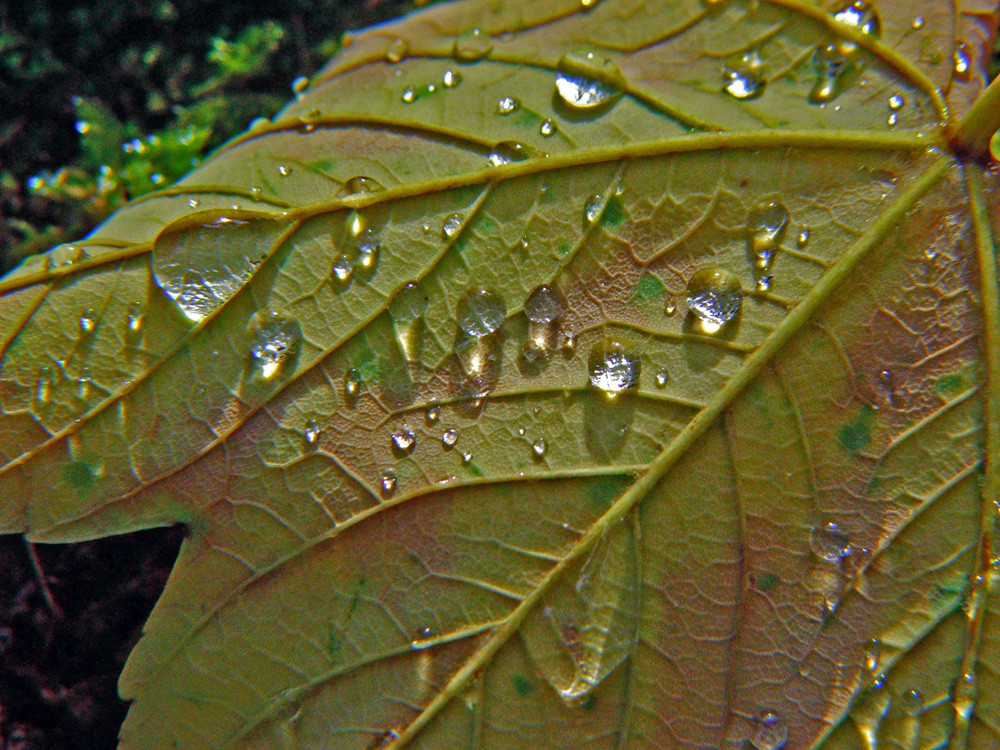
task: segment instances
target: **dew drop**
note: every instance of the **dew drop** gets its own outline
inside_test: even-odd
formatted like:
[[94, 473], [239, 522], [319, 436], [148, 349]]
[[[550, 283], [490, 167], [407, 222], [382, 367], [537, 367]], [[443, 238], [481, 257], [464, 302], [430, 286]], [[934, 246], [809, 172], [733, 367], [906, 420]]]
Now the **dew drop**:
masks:
[[47, 366], [42, 366], [39, 370], [38, 380], [36, 385], [35, 394], [35, 399], [38, 404], [45, 405], [50, 403], [53, 383], [53, 376], [51, 368]]
[[85, 250], [79, 246], [75, 245], [59, 245], [52, 249], [48, 255], [49, 266], [55, 268], [64, 268], [69, 267], [89, 257]]
[[522, 161], [530, 156], [529, 149], [519, 142], [508, 140], [497, 143], [489, 155], [487, 160], [489, 165], [494, 167], [501, 166], [517, 161]]
[[355, 402], [360, 392], [360, 388], [362, 380], [358, 370], [351, 368], [345, 372], [344, 381], [344, 391], [346, 400], [350, 402]]
[[566, 310], [566, 300], [559, 290], [547, 285], [539, 285], [527, 297], [524, 304], [525, 314], [530, 321], [537, 323], [548, 323], [558, 320]]
[[412, 281], [405, 284], [388, 306], [388, 312], [394, 321], [402, 323], [410, 322], [419, 318], [423, 315], [428, 305], [428, 299], [417, 283]]
[[639, 362], [627, 353], [623, 344], [613, 339], [609, 339], [597, 345], [592, 349], [589, 360], [589, 378], [591, 385], [611, 396], [623, 391], [634, 388], [638, 384], [639, 372]]
[[440, 414], [440, 407], [436, 405], [432, 405], [427, 408], [426, 413], [426, 421], [430, 424], [435, 424], [439, 420]]
[[546, 440], [543, 438], [538, 438], [532, 445], [532, 451], [534, 456], [539, 459], [543, 458], [546, 454], [548, 448]]
[[200, 206], [200, 200], [199, 200], [195, 198], [192, 198], [188, 200], [188, 204], [190, 208], [194, 209]]
[[416, 444], [416, 436], [411, 430], [405, 428], [395, 430], [391, 435], [391, 441], [393, 450], [399, 453], [406, 454], [412, 453]]
[[887, 119], [887, 124], [890, 126], [895, 126], [898, 122], [898, 115], [895, 113], [891, 113]]
[[275, 376], [287, 359], [293, 355], [301, 341], [301, 328], [299, 322], [274, 311], [263, 311], [255, 314], [251, 319], [249, 327], [252, 335], [251, 355], [261, 369], [262, 376], [266, 379]]
[[564, 105], [574, 110], [591, 111], [597, 110], [611, 103], [621, 96], [624, 80], [616, 64], [608, 58], [590, 51], [573, 51], [562, 56], [557, 63], [556, 92], [559, 99]]
[[450, 428], [443, 432], [441, 438], [443, 444], [447, 449], [455, 446], [458, 440], [459, 436], [458, 430], [454, 428]]
[[677, 307], [677, 302], [676, 298], [672, 295], [668, 295], [665, 301], [664, 306], [664, 314], [668, 317], [672, 317], [676, 313]]
[[454, 237], [460, 230], [462, 226], [464, 218], [461, 213], [452, 213], [445, 218], [442, 225], [442, 233], [446, 239]]
[[[851, 27], [860, 32], [878, 38], [881, 34], [881, 20], [872, 4], [865, 0], [854, 0], [834, 13], [834, 20]], [[851, 45], [850, 50], [854, 47], [853, 43], [847, 42], [845, 43]]]
[[380, 192], [384, 190], [384, 186], [374, 179], [370, 177], [362, 175], [357, 175], [345, 181], [337, 194], [338, 197], [359, 194], [366, 194]]
[[144, 320], [145, 314], [142, 305], [136, 301], [129, 304], [126, 313], [126, 328], [128, 332], [134, 335], [140, 333], [144, 325]]
[[309, 446], [315, 446], [321, 438], [322, 431], [315, 421], [309, 420], [304, 427], [304, 438]]
[[90, 396], [93, 383], [92, 377], [89, 370], [85, 368], [77, 379], [76, 384], [76, 396], [81, 401], [87, 401]]
[[376, 269], [381, 250], [381, 242], [372, 235], [371, 230], [367, 230], [358, 245], [358, 255], [356, 263], [357, 269], [363, 274], [371, 274]]
[[298, 76], [293, 81], [291, 86], [293, 94], [298, 95], [305, 91], [308, 87], [310, 82], [308, 78], [303, 76]]
[[262, 195], [262, 188], [258, 186], [251, 186], [249, 190], [251, 197], [252, 201], [259, 201]]
[[586, 201], [584, 205], [584, 217], [587, 223], [593, 224], [600, 216], [602, 212], [604, 204], [603, 197], [599, 194], [592, 194]]
[[686, 304], [693, 314], [701, 321], [717, 329], [739, 316], [742, 305], [743, 292], [739, 281], [736, 276], [727, 271], [717, 268], [707, 268], [694, 273], [687, 283]]
[[467, 334], [477, 338], [486, 336], [497, 330], [503, 323], [506, 318], [507, 310], [506, 305], [501, 297], [491, 290], [482, 287], [468, 290], [458, 301], [456, 315], [459, 327]]
[[463, 465], [468, 465], [472, 462], [473, 458], [473, 454], [470, 452], [463, 452], [461, 455]]
[[805, 247], [809, 242], [811, 234], [811, 230], [807, 228], [802, 230], [799, 234], [797, 238], [797, 245], [800, 249]]
[[292, 171], [292, 169], [286, 165], [278, 165], [278, 171], [279, 175], [283, 177], [290, 175]]
[[453, 88], [457, 86], [461, 83], [462, 79], [461, 73], [456, 70], [448, 69], [443, 74], [442, 79], [443, 85], [447, 88]]
[[851, 550], [849, 534], [832, 521], [813, 527], [810, 533], [810, 546], [812, 550], [819, 558], [831, 562], [838, 562], [848, 556]]
[[408, 86], [401, 92], [401, 101], [408, 104], [417, 101], [417, 93], [413, 86]]
[[756, 750], [779, 750], [785, 747], [788, 741], [788, 727], [784, 720], [777, 714], [771, 711], [765, 711], [759, 718], [751, 738], [751, 743]]
[[905, 104], [905, 97], [899, 94], [895, 94], [890, 96], [888, 100], [888, 105], [891, 111], [899, 111]]
[[386, 496], [390, 496], [395, 492], [397, 484], [397, 478], [395, 473], [390, 470], [387, 470], [382, 473], [380, 482], [383, 495]]
[[493, 49], [492, 39], [477, 28], [458, 34], [453, 45], [453, 54], [456, 59], [465, 62], [471, 62], [480, 60], [486, 57]]
[[956, 45], [953, 55], [953, 68], [955, 76], [960, 80], [966, 81], [970, 80], [972, 72], [972, 60], [970, 46], [964, 41], [959, 41]]
[[763, 63], [757, 50], [752, 50], [738, 57], [730, 59], [723, 68], [724, 91], [738, 100], [747, 100], [754, 99], [762, 95], [766, 86], [766, 81], [763, 77]]
[[763, 292], [769, 291], [774, 282], [774, 275], [769, 274], [758, 276], [756, 284], [758, 291]]
[[914, 17], [910, 27], [914, 30], [919, 30], [924, 27], [926, 22], [924, 16], [918, 15]]
[[666, 371], [659, 371], [655, 377], [656, 386], [660, 388], [664, 388], [668, 384], [669, 380], [669, 373]]
[[409, 49], [406, 41], [400, 38], [396, 38], [387, 45], [385, 53], [385, 58], [387, 62], [395, 64], [401, 61], [407, 54]]
[[774, 254], [783, 240], [787, 231], [790, 217], [787, 209], [780, 201], [767, 201], [757, 205], [748, 214], [747, 227], [750, 243], [750, 248], [754, 256], [757, 268], [765, 270], [770, 267]]
[[515, 112], [520, 107], [520, 103], [517, 98], [509, 96], [505, 96], [498, 100], [496, 110], [498, 114], [505, 116]]
[[96, 315], [93, 308], [88, 308], [81, 313], [78, 321], [80, 330], [83, 335], [88, 335], [93, 333], [96, 327], [97, 322]]
[[557, 132], [557, 124], [551, 119], [546, 119], [540, 124], [539, 129], [540, 134], [544, 137], [549, 137], [553, 135]]

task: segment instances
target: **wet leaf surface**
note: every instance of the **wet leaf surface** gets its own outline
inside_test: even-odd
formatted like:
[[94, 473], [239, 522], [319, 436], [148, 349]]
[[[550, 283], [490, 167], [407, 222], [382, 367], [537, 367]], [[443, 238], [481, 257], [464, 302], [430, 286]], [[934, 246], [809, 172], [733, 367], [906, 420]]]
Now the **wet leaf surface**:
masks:
[[57, 248], [0, 281], [1, 525], [37, 541], [76, 541], [182, 521], [190, 530], [167, 586], [119, 681], [122, 695], [135, 700], [121, 732], [123, 748], [620, 747], [990, 747], [1000, 742], [995, 503], [1000, 486], [1000, 308], [993, 240], [1000, 222], [996, 168], [984, 150], [997, 123], [982, 71], [998, 9], [990, 3], [817, 6], [800, 3], [451, 3], [360, 34], [270, 123], [260, 123], [175, 186], [131, 204], [82, 242]]

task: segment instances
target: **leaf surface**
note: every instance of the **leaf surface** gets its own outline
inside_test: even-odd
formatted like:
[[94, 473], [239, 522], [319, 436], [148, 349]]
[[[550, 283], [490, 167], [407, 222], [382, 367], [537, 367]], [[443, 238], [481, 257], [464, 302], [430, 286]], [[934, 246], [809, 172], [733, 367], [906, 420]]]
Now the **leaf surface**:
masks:
[[1000, 305], [995, 254], [1000, 188], [984, 147], [998, 123], [983, 71], [998, 16], [995, 3], [888, 2], [824, 7], [795, 1], [650, 3], [453, 2], [359, 34], [273, 122], [257, 125], [175, 186], [130, 204], [79, 244], [58, 247], [0, 281], [0, 523], [37, 541], [80, 540], [181, 521], [191, 529], [169, 582], [120, 680], [121, 694], [135, 700], [120, 736], [126, 748], [610, 747], [1000, 747], [1000, 633], [994, 525], [1000, 482]]

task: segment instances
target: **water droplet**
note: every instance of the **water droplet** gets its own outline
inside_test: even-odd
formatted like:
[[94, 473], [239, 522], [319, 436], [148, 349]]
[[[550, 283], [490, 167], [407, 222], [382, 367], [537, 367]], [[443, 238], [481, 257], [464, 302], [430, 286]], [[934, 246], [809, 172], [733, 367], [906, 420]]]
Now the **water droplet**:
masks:
[[408, 86], [401, 92], [401, 101], [408, 104], [416, 101], [418, 97], [417, 96], [417, 92], [413, 86]]
[[520, 103], [517, 98], [509, 96], [505, 96], [498, 100], [496, 110], [498, 114], [506, 116], [514, 112], [520, 107]]
[[388, 305], [388, 312], [395, 322], [409, 322], [420, 318], [424, 313], [428, 304], [428, 299], [416, 282], [407, 282]]
[[142, 305], [136, 301], [129, 304], [126, 313], [126, 328], [129, 333], [134, 334], [140, 333], [144, 325], [144, 318], [145, 314]]
[[461, 73], [456, 70], [449, 69], [444, 72], [442, 78], [443, 85], [447, 88], [453, 88], [457, 86], [461, 83], [462, 79]]
[[919, 716], [923, 711], [924, 707], [923, 698], [918, 690], [911, 689], [904, 692], [902, 696], [902, 701], [904, 712], [910, 716]]
[[85, 368], [81, 373], [76, 382], [76, 395], [79, 400], [83, 401], [87, 401], [91, 393], [93, 382], [89, 369]]
[[75, 245], [59, 245], [52, 249], [48, 255], [49, 266], [53, 268], [64, 268], [69, 267], [89, 257], [85, 250], [79, 246]]
[[588, 10], [596, 5], [600, 0], [579, 0], [581, 9], [584, 10]]
[[435, 424], [439, 420], [440, 414], [440, 407], [436, 405], [432, 405], [427, 407], [426, 414], [426, 421], [430, 424]]
[[898, 122], [898, 115], [895, 113], [891, 113], [887, 119], [887, 124], [890, 126], [895, 126]]
[[293, 94], [299, 95], [308, 88], [310, 82], [308, 78], [303, 76], [298, 76], [293, 81], [291, 86]]
[[924, 27], [926, 22], [924, 16], [918, 15], [914, 17], [910, 27], [914, 30], [919, 30]]
[[751, 738], [751, 743], [756, 750], [779, 750], [787, 745], [789, 729], [787, 725], [779, 715], [771, 711], [764, 711], [757, 722]]
[[380, 482], [383, 495], [388, 496], [392, 495], [395, 491], [397, 484], [397, 478], [395, 473], [391, 470], [387, 470], [382, 473]]
[[687, 283], [686, 302], [689, 309], [703, 324], [707, 324], [716, 330], [737, 317], [741, 311], [743, 294], [740, 283], [736, 276], [724, 270], [716, 268], [707, 268], [694, 273]]
[[589, 111], [597, 110], [612, 103], [621, 96], [624, 80], [616, 64], [608, 58], [590, 51], [573, 51], [562, 56], [557, 63], [556, 92], [561, 102], [571, 109]]
[[750, 242], [750, 248], [754, 256], [757, 268], [765, 271], [770, 267], [774, 254], [779, 247], [785, 236], [788, 226], [790, 217], [787, 208], [779, 201], [767, 201], [757, 205], [749, 212], [747, 226]]
[[351, 403], [356, 402], [358, 396], [360, 392], [360, 388], [362, 381], [360, 374], [356, 369], [350, 368], [345, 372], [344, 381], [344, 386], [345, 400]]
[[487, 160], [489, 165], [494, 167], [501, 166], [517, 161], [522, 161], [528, 158], [531, 154], [530, 150], [522, 143], [515, 141], [508, 140], [497, 143], [489, 155]]
[[895, 378], [892, 372], [887, 369], [883, 369], [875, 376], [874, 381], [873, 388], [877, 395], [881, 398], [891, 407], [895, 406], [895, 397], [896, 385]]
[[395, 64], [401, 61], [406, 55], [408, 51], [408, 43], [404, 40], [400, 38], [396, 38], [387, 45], [385, 53], [385, 58], [387, 62]]
[[391, 442], [394, 451], [403, 454], [409, 454], [414, 450], [416, 443], [416, 436], [411, 430], [405, 428], [395, 430], [391, 435]]
[[285, 165], [279, 165], [278, 168], [279, 175], [283, 177], [287, 176], [291, 174], [292, 170], [291, 168]]
[[809, 242], [811, 234], [811, 230], [807, 228], [802, 230], [799, 234], [797, 238], [797, 245], [800, 249], [805, 247]]
[[676, 298], [672, 295], [668, 295], [665, 301], [664, 306], [664, 313], [667, 317], [671, 317], [676, 313], [677, 307], [677, 303]]
[[473, 454], [470, 452], [463, 452], [461, 455], [463, 465], [468, 465], [472, 462], [473, 458]]
[[543, 438], [538, 438], [532, 445], [532, 451], [535, 457], [539, 459], [544, 457], [548, 448], [546, 440]]
[[731, 58], [723, 68], [724, 91], [735, 98], [741, 100], [747, 100], [754, 99], [762, 95], [766, 86], [766, 81], [763, 77], [763, 63], [757, 50], [751, 50], [738, 57]]
[[899, 111], [905, 104], [905, 97], [899, 94], [895, 94], [889, 97], [888, 104], [890, 110], [895, 111]]
[[35, 392], [35, 399], [38, 404], [45, 405], [50, 403], [53, 383], [53, 374], [51, 368], [47, 366], [42, 366], [39, 370], [38, 379]]
[[964, 41], [959, 41], [956, 45], [953, 55], [953, 68], [955, 76], [960, 80], [967, 81], [971, 79], [972, 69], [972, 55], [970, 45]]
[[384, 186], [372, 178], [364, 175], [359, 175], [350, 178], [344, 182], [337, 194], [338, 197], [359, 194], [377, 193], [384, 190]]
[[566, 300], [559, 290], [547, 285], [540, 285], [529, 294], [524, 304], [525, 314], [530, 321], [537, 323], [549, 323], [561, 317], [566, 308]]
[[358, 249], [358, 254], [356, 262], [356, 267], [358, 271], [365, 275], [369, 275], [376, 269], [381, 249], [381, 242], [375, 239], [371, 230], [366, 230], [363, 237], [359, 238]]
[[599, 218], [602, 212], [604, 204], [603, 197], [599, 194], [592, 194], [586, 201], [584, 205], [584, 216], [586, 221], [592, 224]]
[[540, 124], [539, 129], [540, 134], [544, 137], [549, 137], [553, 135], [557, 132], [557, 125], [552, 119], [546, 119]]
[[657, 387], [662, 388], [666, 386], [669, 381], [669, 373], [666, 371], [659, 371], [655, 377], [655, 382]]
[[[881, 20], [873, 5], [865, 0], [854, 0], [834, 13], [834, 20], [851, 27], [860, 32], [878, 38], [881, 33]], [[853, 43], [846, 42], [853, 49]]]
[[190, 208], [194, 209], [201, 205], [199, 200], [195, 198], [192, 198], [188, 200], [188, 204]]
[[82, 312], [78, 321], [81, 333], [84, 335], [88, 335], [94, 332], [97, 322], [96, 315], [93, 308], [88, 308]]
[[459, 327], [467, 334], [474, 337], [483, 337], [496, 331], [503, 323], [506, 318], [507, 310], [506, 305], [501, 297], [494, 292], [485, 288], [475, 288], [468, 291], [460, 298], [457, 305], [456, 314]]
[[309, 420], [304, 427], [304, 438], [309, 446], [316, 446], [322, 435], [322, 431], [315, 421]]
[[471, 62], [480, 60], [487, 56], [493, 49], [492, 39], [477, 28], [458, 34], [455, 40], [453, 48], [453, 54], [456, 59], [465, 62]]
[[279, 370], [289, 357], [293, 355], [301, 341], [301, 329], [298, 321], [284, 316], [274, 311], [263, 311], [255, 314], [251, 319], [249, 327], [252, 336], [251, 355], [260, 367], [262, 376], [266, 379], [273, 377]]
[[446, 448], [450, 448], [456, 445], [459, 437], [458, 429], [452, 428], [443, 431], [441, 438], [443, 444]]
[[773, 283], [774, 279], [773, 275], [769, 274], [762, 275], [757, 278], [757, 287], [758, 291], [763, 292], [769, 291]]
[[838, 562], [848, 556], [851, 550], [849, 534], [832, 521], [813, 527], [810, 533], [810, 546], [812, 550], [819, 558], [831, 562]]
[[638, 383], [639, 373], [639, 362], [627, 353], [623, 344], [613, 339], [609, 339], [597, 345], [592, 349], [589, 361], [589, 379], [592, 386], [601, 390], [610, 396], [635, 387]]
[[461, 213], [452, 213], [445, 218], [442, 225], [442, 231], [445, 238], [452, 238], [459, 232], [462, 226], [464, 218]]

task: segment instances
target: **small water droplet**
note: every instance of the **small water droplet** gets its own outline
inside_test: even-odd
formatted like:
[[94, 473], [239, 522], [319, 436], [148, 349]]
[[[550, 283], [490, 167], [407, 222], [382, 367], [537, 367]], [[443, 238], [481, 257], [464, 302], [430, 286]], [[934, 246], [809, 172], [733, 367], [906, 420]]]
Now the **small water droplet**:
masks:
[[253, 337], [250, 353], [261, 369], [262, 376], [266, 379], [274, 377], [289, 357], [293, 355], [301, 340], [301, 329], [298, 321], [286, 317], [275, 311], [263, 311], [257, 313], [251, 318], [249, 329]]
[[453, 88], [457, 86], [461, 83], [462, 79], [461, 73], [456, 70], [448, 69], [443, 74], [442, 79], [443, 85], [447, 88]]
[[360, 392], [360, 388], [362, 380], [358, 370], [351, 368], [345, 372], [344, 381], [344, 385], [345, 399], [349, 402], [356, 402], [358, 396]]
[[687, 284], [686, 301], [688, 307], [699, 320], [717, 329], [739, 316], [742, 305], [743, 292], [739, 281], [736, 276], [727, 271], [717, 268], [705, 268], [692, 275]]
[[566, 310], [566, 300], [559, 290], [548, 285], [540, 285], [531, 292], [526, 299], [524, 305], [525, 314], [530, 321], [537, 323], [548, 323], [558, 320]]
[[797, 245], [799, 249], [804, 248], [809, 242], [811, 234], [811, 230], [805, 227], [799, 234], [797, 238]]
[[489, 165], [496, 167], [505, 165], [513, 162], [526, 160], [531, 155], [530, 150], [522, 143], [515, 141], [509, 140], [498, 142], [489, 155], [487, 160]]
[[293, 94], [299, 95], [308, 88], [310, 82], [308, 78], [303, 76], [298, 76], [293, 81], [291, 86]]
[[677, 302], [676, 298], [672, 295], [668, 295], [665, 301], [664, 306], [664, 314], [669, 317], [673, 316], [676, 312], [677, 308]]
[[558, 128], [555, 122], [550, 119], [546, 119], [540, 124], [539, 129], [540, 134], [544, 137], [549, 137], [555, 134]]
[[506, 305], [501, 297], [492, 291], [482, 287], [468, 290], [458, 301], [456, 312], [456, 316], [459, 327], [467, 334], [474, 337], [484, 337], [496, 331], [503, 323], [506, 318], [507, 310]]
[[455, 446], [458, 441], [459, 435], [458, 429], [453, 428], [443, 431], [441, 438], [443, 444], [447, 449]]
[[774, 279], [773, 275], [769, 274], [758, 276], [756, 284], [758, 291], [765, 292], [769, 291], [773, 283]]
[[366, 230], [365, 236], [360, 239], [358, 246], [358, 253], [356, 263], [356, 268], [363, 274], [371, 274], [376, 269], [381, 249], [381, 242], [375, 239], [371, 230]]
[[757, 50], [752, 50], [737, 57], [731, 58], [723, 68], [724, 91], [738, 100], [748, 100], [757, 98], [763, 94], [766, 86], [766, 81], [763, 77], [763, 62]]
[[400, 38], [396, 38], [387, 45], [385, 53], [385, 58], [387, 62], [395, 64], [401, 61], [407, 54], [409, 49], [406, 41]]
[[89, 369], [84, 368], [76, 382], [76, 395], [79, 400], [83, 401], [87, 401], [91, 394], [93, 382]]
[[362, 175], [357, 175], [345, 181], [337, 194], [338, 197], [359, 194], [364, 194], [380, 192], [384, 190], [384, 186], [374, 179], [370, 177]]
[[926, 22], [924, 16], [918, 15], [914, 17], [910, 27], [914, 30], [919, 30], [924, 27]]
[[496, 110], [498, 114], [505, 116], [515, 112], [520, 107], [520, 103], [517, 98], [509, 96], [504, 96], [498, 100]]
[[468, 465], [472, 462], [473, 458], [473, 454], [470, 452], [463, 452], [461, 455], [463, 465]]
[[779, 750], [785, 747], [788, 741], [788, 726], [779, 715], [771, 711], [764, 711], [759, 718], [751, 738], [751, 743], [756, 750]]
[[424, 313], [428, 304], [428, 299], [416, 282], [407, 282], [388, 305], [388, 312], [395, 322], [409, 322], [420, 318]]
[[810, 546], [812, 550], [819, 558], [831, 562], [838, 562], [848, 556], [851, 550], [849, 534], [833, 521], [813, 527], [810, 533]]
[[584, 216], [586, 221], [592, 224], [599, 218], [602, 212], [604, 204], [602, 195], [598, 194], [592, 194], [586, 201], [584, 205]]
[[283, 177], [292, 173], [292, 169], [286, 165], [279, 165], [278, 168], [279, 175]]
[[557, 63], [556, 92], [559, 99], [564, 105], [574, 110], [593, 111], [608, 105], [621, 96], [624, 80], [616, 64], [610, 59], [590, 51], [573, 51], [562, 56]]
[[413, 86], [408, 86], [401, 92], [401, 101], [408, 104], [416, 101], [418, 97], [417, 96], [417, 92]]
[[666, 371], [659, 371], [655, 377], [655, 382], [657, 387], [662, 388], [668, 384], [669, 380], [669, 373]]
[[200, 207], [200, 200], [199, 200], [195, 198], [189, 198], [188, 203], [189, 207], [193, 209], [198, 207], [199, 205]]
[[394, 431], [391, 435], [391, 442], [394, 451], [404, 454], [409, 454], [414, 450], [416, 443], [416, 436], [410, 429], [402, 428]]
[[589, 379], [592, 386], [601, 390], [610, 396], [637, 386], [639, 375], [639, 362], [627, 353], [623, 344], [613, 339], [609, 339], [597, 345], [592, 349], [589, 361]]
[[440, 414], [440, 407], [436, 405], [432, 405], [427, 407], [426, 414], [426, 420], [428, 424], [435, 424], [439, 420]]
[[443, 234], [446, 239], [454, 237], [460, 230], [464, 219], [461, 213], [452, 213], [445, 218], [442, 225], [442, 230]]
[[539, 459], [544, 457], [548, 448], [546, 440], [543, 438], [538, 438], [532, 445], [532, 451], [534, 456]]
[[890, 126], [895, 126], [898, 122], [898, 115], [895, 113], [891, 113], [887, 119], [887, 124]]
[[392, 495], [395, 492], [397, 484], [397, 478], [395, 473], [391, 470], [387, 470], [382, 473], [380, 482], [383, 495], [388, 496]]
[[956, 45], [953, 55], [953, 68], [955, 76], [960, 80], [966, 81], [970, 80], [972, 72], [972, 54], [970, 46], [964, 41], [959, 41]]
[[145, 314], [142, 305], [136, 301], [129, 304], [126, 313], [126, 327], [128, 332], [132, 334], [136, 334], [140, 333], [143, 327]]
[[322, 431], [315, 421], [309, 420], [304, 427], [304, 438], [309, 446], [316, 446], [322, 435]]
[[493, 49], [492, 39], [477, 28], [458, 34], [455, 40], [453, 48], [453, 54], [456, 59], [465, 62], [471, 62], [480, 60], [486, 57]]
[[45, 405], [49, 403], [51, 399], [53, 380], [53, 374], [51, 368], [47, 366], [42, 366], [39, 370], [38, 380], [35, 391], [35, 399], [38, 404]]
[[888, 100], [888, 105], [891, 111], [899, 111], [905, 104], [905, 99], [903, 95], [895, 94], [890, 96]]
[[96, 315], [93, 308], [88, 308], [82, 312], [79, 319], [79, 324], [80, 330], [83, 335], [88, 335], [94, 332], [97, 322]]
[[757, 268], [767, 270], [771, 265], [774, 254], [779, 247], [785, 236], [790, 218], [788, 209], [779, 201], [766, 201], [755, 206], [748, 214], [747, 227], [750, 243], [750, 248], [755, 260]]

